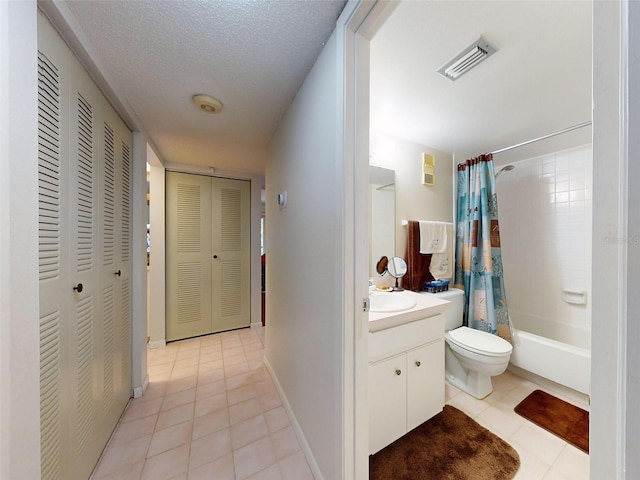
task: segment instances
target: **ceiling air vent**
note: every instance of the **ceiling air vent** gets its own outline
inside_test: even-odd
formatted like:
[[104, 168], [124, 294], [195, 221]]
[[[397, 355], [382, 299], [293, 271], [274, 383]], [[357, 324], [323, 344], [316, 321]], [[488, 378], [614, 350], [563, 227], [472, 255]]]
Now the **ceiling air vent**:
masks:
[[497, 51], [498, 50], [481, 37], [479, 39], [439, 69], [437, 72], [454, 81]]

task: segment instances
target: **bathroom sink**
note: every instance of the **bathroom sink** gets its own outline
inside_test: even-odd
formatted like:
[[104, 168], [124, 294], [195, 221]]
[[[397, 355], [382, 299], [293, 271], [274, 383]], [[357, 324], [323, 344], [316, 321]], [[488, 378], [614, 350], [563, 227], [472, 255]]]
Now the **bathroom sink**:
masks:
[[416, 301], [408, 296], [395, 292], [390, 293], [372, 293], [370, 296], [370, 312], [395, 312], [408, 310], [416, 306]]

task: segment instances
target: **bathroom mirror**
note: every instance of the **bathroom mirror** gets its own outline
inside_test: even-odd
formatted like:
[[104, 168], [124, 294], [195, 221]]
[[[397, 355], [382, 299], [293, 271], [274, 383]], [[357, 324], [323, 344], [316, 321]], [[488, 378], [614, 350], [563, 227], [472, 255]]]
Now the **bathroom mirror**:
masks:
[[390, 259], [388, 264], [387, 269], [390, 275], [396, 279], [395, 284], [394, 291], [400, 291], [405, 290], [399, 286], [398, 279], [403, 277], [407, 272], [407, 265], [404, 259], [400, 257], [395, 256]]
[[384, 256], [382, 256], [378, 261], [376, 264], [376, 271], [380, 276], [384, 275], [387, 271], [388, 263], [388, 257]]
[[376, 268], [378, 260], [384, 256], [394, 256], [395, 250], [395, 174], [393, 170], [369, 165], [370, 201], [370, 277], [377, 276]]
[[391, 276], [395, 278], [402, 278], [407, 272], [407, 265], [404, 259], [400, 257], [394, 256], [389, 260], [387, 268]]

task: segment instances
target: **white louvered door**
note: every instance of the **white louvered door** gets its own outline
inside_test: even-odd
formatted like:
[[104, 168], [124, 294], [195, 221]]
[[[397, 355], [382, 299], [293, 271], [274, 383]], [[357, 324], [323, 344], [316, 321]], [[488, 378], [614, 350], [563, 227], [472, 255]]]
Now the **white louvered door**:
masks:
[[[69, 432], [62, 426], [67, 417], [63, 411], [66, 403], [64, 385], [68, 364], [66, 352], [69, 347], [69, 338], [67, 326], [69, 315], [71, 288], [69, 284], [64, 246], [69, 245], [68, 212], [69, 196], [67, 166], [68, 142], [63, 141], [63, 117], [68, 116], [68, 90], [62, 87], [67, 75], [66, 57], [54, 50], [45, 54], [39, 51], [38, 66], [39, 146], [38, 151], [39, 173], [39, 291], [40, 319], [40, 366], [41, 442], [41, 475], [43, 479], [61, 479], [62, 464], [66, 463], [65, 447], [69, 442]], [[49, 42], [51, 30], [39, 31], [39, 42]], [[63, 291], [67, 291], [62, 302], [60, 296]]]
[[211, 296], [213, 316], [213, 331], [221, 331], [248, 326], [250, 322], [250, 233], [249, 229], [250, 207], [250, 183], [246, 181], [233, 180], [218, 178], [211, 178], [212, 186], [212, 259], [213, 290]]
[[202, 176], [168, 172], [166, 176], [166, 220], [167, 260], [166, 264], [167, 306], [166, 335], [168, 341], [211, 333], [212, 311], [210, 301], [212, 288], [211, 265], [211, 199], [210, 178]]
[[250, 326], [250, 321], [250, 243], [249, 220], [250, 183], [245, 181], [169, 172], [166, 179], [167, 277], [167, 312], [166, 335], [168, 341]]
[[40, 308], [41, 318], [41, 477], [45, 479], [88, 478], [131, 395], [130, 350], [130, 259], [126, 258], [130, 251], [130, 164], [131, 134], [68, 48], [43, 16], [39, 15], [38, 23], [39, 105]]

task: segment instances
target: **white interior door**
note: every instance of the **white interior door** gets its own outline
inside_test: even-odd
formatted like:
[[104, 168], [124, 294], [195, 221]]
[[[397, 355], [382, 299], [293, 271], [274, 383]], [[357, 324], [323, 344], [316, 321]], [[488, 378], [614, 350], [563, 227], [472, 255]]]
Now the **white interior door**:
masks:
[[166, 264], [167, 306], [166, 335], [168, 341], [211, 333], [211, 324], [212, 314], [210, 301], [212, 289], [211, 266], [212, 262], [211, 243], [211, 200], [210, 177], [168, 172], [166, 178], [166, 224], [167, 260]]
[[[70, 203], [67, 171], [68, 143], [63, 141], [63, 117], [68, 116], [68, 89], [63, 88], [67, 72], [67, 58], [61, 51], [53, 49], [45, 53], [39, 50], [38, 61], [38, 73], [39, 145], [38, 152], [39, 174], [39, 290], [40, 324], [40, 404], [41, 426], [41, 475], [43, 479], [60, 478], [61, 463], [65, 463], [63, 456], [63, 446], [68, 444], [68, 431], [63, 428], [64, 376], [68, 369], [67, 352], [69, 335], [66, 329], [72, 297], [63, 247], [69, 244], [69, 210], [64, 207]], [[41, 25], [44, 21], [39, 17], [38, 43], [50, 43], [57, 38], [52, 30]]]
[[131, 307], [130, 302], [130, 209], [131, 133], [118, 117], [86, 72], [46, 19], [40, 14], [38, 24], [39, 76], [39, 204], [41, 375], [41, 478], [88, 478], [96, 463], [131, 395], [130, 338]]
[[168, 172], [166, 177], [167, 281], [167, 318], [166, 333], [168, 341], [250, 326], [250, 182], [180, 173]]
[[250, 182], [246, 181], [217, 178], [212, 178], [212, 198], [213, 202], [212, 215], [212, 269], [213, 289], [211, 297], [212, 301], [212, 332], [216, 332], [249, 326], [250, 320]]

